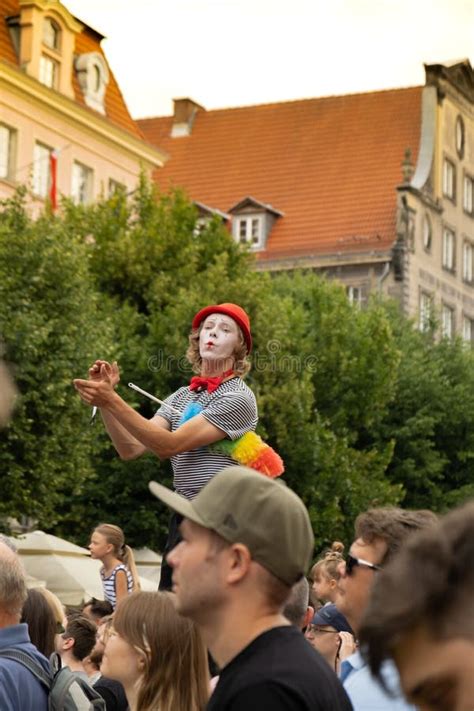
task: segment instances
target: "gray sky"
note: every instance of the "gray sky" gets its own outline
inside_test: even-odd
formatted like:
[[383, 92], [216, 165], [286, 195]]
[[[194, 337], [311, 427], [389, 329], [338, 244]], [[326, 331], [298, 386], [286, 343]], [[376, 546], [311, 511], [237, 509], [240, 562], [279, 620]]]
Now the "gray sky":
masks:
[[172, 114], [172, 98], [189, 97], [209, 109], [415, 85], [424, 83], [423, 63], [437, 63], [468, 57], [474, 65], [474, 0], [62, 0], [73, 14], [105, 35], [103, 47], [134, 118]]

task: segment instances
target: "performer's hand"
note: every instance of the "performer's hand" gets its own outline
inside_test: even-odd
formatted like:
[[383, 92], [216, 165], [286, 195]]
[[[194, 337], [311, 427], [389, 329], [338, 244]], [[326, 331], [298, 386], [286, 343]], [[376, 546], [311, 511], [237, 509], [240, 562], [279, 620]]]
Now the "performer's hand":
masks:
[[[74, 379], [73, 383], [81, 398], [88, 405], [100, 407], [106, 407], [114, 394], [114, 388], [119, 379], [117, 363], [112, 366], [105, 362], [101, 362], [98, 372], [94, 371], [93, 376], [90, 380]], [[94, 365], [91, 369], [93, 371]]]
[[115, 360], [112, 365], [103, 360], [96, 360], [93, 365], [89, 369], [89, 380], [98, 381], [109, 379], [114, 389], [120, 380], [120, 373], [118, 365]]

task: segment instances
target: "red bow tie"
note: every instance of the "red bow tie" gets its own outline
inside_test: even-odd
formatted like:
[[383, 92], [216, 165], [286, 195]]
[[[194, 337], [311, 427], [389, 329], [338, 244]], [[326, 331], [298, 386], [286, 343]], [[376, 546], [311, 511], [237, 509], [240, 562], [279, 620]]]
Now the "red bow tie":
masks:
[[206, 388], [210, 395], [216, 390], [223, 381], [225, 379], [232, 375], [234, 371], [231, 370], [224, 372], [221, 376], [211, 377], [192, 376], [189, 387], [191, 391], [199, 389], [205, 390]]

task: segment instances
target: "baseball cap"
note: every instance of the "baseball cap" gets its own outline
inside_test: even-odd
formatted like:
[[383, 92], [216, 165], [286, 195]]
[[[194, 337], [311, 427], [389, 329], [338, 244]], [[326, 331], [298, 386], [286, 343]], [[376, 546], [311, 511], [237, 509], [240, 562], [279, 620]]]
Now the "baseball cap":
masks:
[[250, 326], [250, 320], [248, 315], [243, 308], [236, 304], [230, 303], [223, 303], [221, 304], [208, 306], [200, 310], [194, 317], [192, 323], [192, 328], [198, 328], [202, 321], [210, 315], [214, 313], [221, 313], [229, 316], [238, 324], [243, 334], [246, 344], [248, 353], [250, 353], [252, 346], [252, 340]]
[[282, 481], [269, 478], [254, 470], [241, 466], [230, 466], [218, 472], [191, 501], [153, 481], [149, 483], [150, 491], [172, 509], [191, 521], [214, 531], [230, 543], [241, 543], [247, 546], [253, 559], [290, 587], [304, 575], [310, 564], [314, 545], [314, 538], [307, 509], [299, 497]]
[[353, 634], [353, 631], [343, 614], [337, 609], [336, 605], [332, 604], [327, 604], [320, 608], [315, 614], [312, 620], [312, 625], [329, 625], [339, 632], [346, 631]]

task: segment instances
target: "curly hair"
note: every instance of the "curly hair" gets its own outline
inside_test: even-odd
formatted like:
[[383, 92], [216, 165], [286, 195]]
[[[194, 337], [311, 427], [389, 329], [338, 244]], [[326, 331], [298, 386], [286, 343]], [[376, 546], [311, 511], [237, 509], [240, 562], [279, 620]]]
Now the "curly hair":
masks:
[[[234, 363], [233, 368], [233, 372], [237, 375], [242, 378], [249, 372], [251, 365], [248, 357], [247, 346], [241, 329], [237, 326], [239, 335], [239, 342], [233, 354]], [[190, 363], [195, 373], [200, 373], [202, 366], [202, 360], [199, 349], [199, 336], [203, 323], [199, 328], [190, 330], [189, 339], [189, 346], [186, 353], [186, 358]]]

